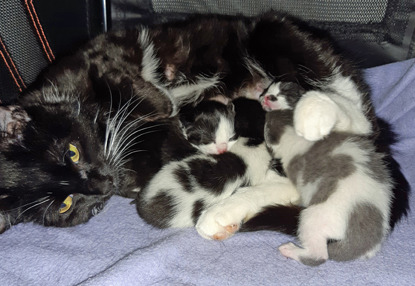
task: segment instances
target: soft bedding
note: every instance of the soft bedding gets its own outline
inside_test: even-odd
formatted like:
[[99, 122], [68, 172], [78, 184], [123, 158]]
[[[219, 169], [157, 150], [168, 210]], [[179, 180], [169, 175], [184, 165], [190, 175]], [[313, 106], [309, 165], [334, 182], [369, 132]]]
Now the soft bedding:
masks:
[[[225, 242], [203, 240], [194, 229], [178, 229], [158, 230], [148, 225], [139, 218], [129, 199], [114, 196], [109, 202], [104, 211], [85, 224], [70, 228], [47, 228], [32, 224], [20, 224], [0, 235], [0, 285], [180, 285], [415, 285], [415, 218], [413, 212], [401, 221], [387, 240], [382, 250], [373, 259], [341, 263], [330, 261], [316, 268], [311, 268], [285, 258], [278, 253], [277, 246], [293, 238], [270, 231], [238, 234]], [[365, 76], [372, 90], [372, 96], [377, 114], [391, 124], [400, 139], [393, 146], [393, 152], [413, 190], [415, 186], [415, 59], [365, 70]], [[415, 210], [415, 199], [411, 195], [410, 206]]]

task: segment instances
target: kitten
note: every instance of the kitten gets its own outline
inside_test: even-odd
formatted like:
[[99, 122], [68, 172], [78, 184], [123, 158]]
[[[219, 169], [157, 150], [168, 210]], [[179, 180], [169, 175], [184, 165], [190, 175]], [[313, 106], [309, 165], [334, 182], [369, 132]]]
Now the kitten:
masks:
[[[173, 161], [165, 165], [138, 194], [137, 201], [137, 210], [140, 216], [149, 223], [159, 228], [176, 227], [189, 227], [198, 225], [198, 221], [209, 207], [218, 203], [229, 197], [242, 186], [261, 183], [267, 179], [272, 180], [279, 176], [269, 168], [271, 158], [263, 141], [259, 142], [245, 137], [240, 137], [227, 152], [214, 152], [219, 154], [195, 153], [181, 160]], [[203, 228], [197, 226], [200, 234], [213, 239], [224, 239], [233, 234], [240, 226], [235, 224], [226, 226], [219, 232], [211, 233]], [[290, 184], [290, 188], [280, 201], [287, 203], [298, 198], [296, 191]], [[251, 107], [261, 108], [255, 101]], [[238, 102], [235, 102], [236, 109], [240, 110]], [[239, 116], [237, 122], [242, 121]], [[251, 134], [258, 132], [254, 130]], [[238, 126], [238, 131], [242, 128]], [[213, 116], [210, 120], [214, 120]]]
[[301, 205], [306, 208], [300, 212], [298, 231], [298, 236], [301, 247], [289, 242], [279, 247], [280, 252], [285, 256], [299, 261], [308, 265], [315, 266], [323, 263], [328, 259], [344, 261], [360, 258], [370, 258], [377, 253], [389, 231], [390, 206], [392, 198], [392, 181], [383, 154], [376, 152], [373, 142], [368, 137], [354, 134], [333, 132], [320, 141], [311, 142], [297, 135], [293, 127], [293, 110], [279, 110], [270, 112], [266, 116], [265, 138], [275, 157], [281, 158], [284, 169], [288, 177], [296, 187], [301, 197]]
[[203, 101], [195, 107], [191, 106], [180, 110], [180, 120], [184, 128], [184, 132], [187, 140], [195, 147], [203, 153], [210, 154], [220, 154], [229, 150], [236, 141], [236, 136], [234, 130], [234, 118], [235, 114], [234, 107], [232, 103], [225, 105], [214, 100], [210, 100], [208, 101]]
[[148, 131], [140, 135], [140, 141], [134, 146], [141, 151], [129, 156], [129, 162], [125, 163], [125, 168], [131, 172], [124, 182], [124, 191], [122, 195], [128, 197], [135, 198], [137, 194], [162, 167], [172, 161], [178, 161], [197, 153], [212, 154], [216, 154], [225, 152], [235, 143], [233, 122], [234, 118], [233, 104], [225, 105], [215, 101], [207, 100], [200, 103], [195, 107], [191, 105], [183, 107], [178, 115], [167, 119], [162, 119], [149, 122], [145, 122], [141, 128]]

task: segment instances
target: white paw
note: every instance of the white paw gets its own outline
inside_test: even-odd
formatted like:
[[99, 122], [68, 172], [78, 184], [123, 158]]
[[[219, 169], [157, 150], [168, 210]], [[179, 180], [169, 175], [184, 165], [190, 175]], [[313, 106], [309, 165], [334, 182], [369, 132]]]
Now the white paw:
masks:
[[196, 225], [196, 229], [201, 236], [207, 239], [219, 240], [223, 240], [228, 238], [238, 231], [241, 224], [246, 215], [247, 212], [238, 207], [236, 204], [229, 203], [227, 204], [218, 204], [211, 207], [202, 213]]
[[298, 135], [303, 137], [308, 140], [313, 141], [320, 140], [330, 133], [336, 124], [338, 119], [338, 106], [326, 95], [317, 91], [309, 91], [301, 98], [296, 107], [294, 113], [294, 121], [295, 129]]
[[295, 243], [290, 242], [282, 245], [278, 248], [281, 254], [286, 257], [289, 258], [293, 259], [298, 260], [298, 256], [297, 253], [299, 249], [299, 247], [294, 244]]

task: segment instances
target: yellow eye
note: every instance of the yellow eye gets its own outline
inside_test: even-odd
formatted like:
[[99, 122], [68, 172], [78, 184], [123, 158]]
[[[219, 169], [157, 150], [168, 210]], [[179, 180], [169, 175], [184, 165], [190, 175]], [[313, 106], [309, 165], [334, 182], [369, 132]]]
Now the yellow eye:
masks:
[[60, 214], [64, 213], [70, 209], [72, 205], [73, 201], [73, 196], [72, 194], [68, 196], [61, 205], [59, 211]]
[[74, 163], [78, 163], [79, 159], [80, 159], [80, 155], [78, 150], [74, 145], [70, 144], [69, 145], [69, 155], [71, 159]]

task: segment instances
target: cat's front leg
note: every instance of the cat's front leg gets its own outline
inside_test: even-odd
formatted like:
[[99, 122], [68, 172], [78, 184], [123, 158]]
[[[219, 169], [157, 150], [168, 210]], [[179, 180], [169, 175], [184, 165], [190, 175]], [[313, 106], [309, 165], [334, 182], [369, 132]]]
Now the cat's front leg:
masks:
[[333, 130], [343, 132], [348, 132], [356, 134], [367, 134], [371, 132], [371, 124], [365, 115], [365, 113], [359, 105], [344, 97], [334, 93], [313, 90], [305, 93], [298, 103], [294, 111], [294, 124], [297, 134], [311, 141], [316, 141], [323, 138]]
[[228, 238], [234, 234], [240, 227], [242, 223], [250, 218], [260, 211], [263, 207], [274, 204], [285, 205], [297, 203], [299, 199], [299, 195], [296, 189], [288, 179], [280, 176], [273, 171], [269, 171], [267, 175], [266, 181], [259, 185], [241, 188], [236, 193], [219, 203], [212, 206], [205, 210], [199, 218], [196, 227], [199, 234], [206, 239], [223, 240]]

